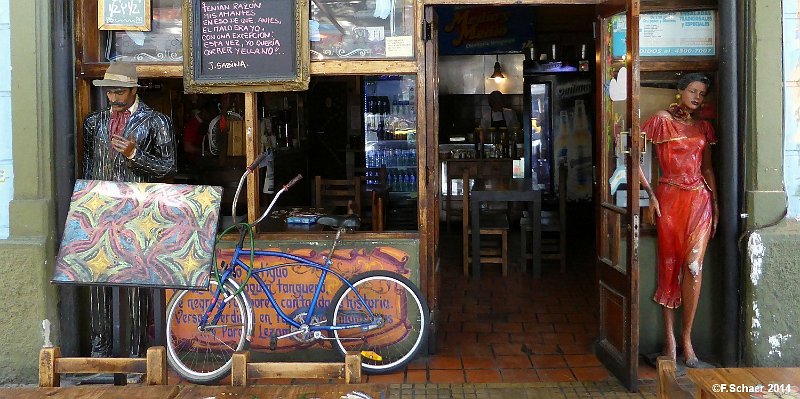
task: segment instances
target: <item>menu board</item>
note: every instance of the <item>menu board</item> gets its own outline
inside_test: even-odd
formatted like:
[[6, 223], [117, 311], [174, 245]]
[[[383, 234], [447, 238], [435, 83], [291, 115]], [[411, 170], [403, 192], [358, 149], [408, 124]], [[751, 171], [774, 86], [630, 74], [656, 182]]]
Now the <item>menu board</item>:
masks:
[[184, 0], [190, 3], [190, 11], [185, 17], [184, 28], [189, 30], [185, 44], [190, 50], [183, 53], [191, 55], [185, 64], [187, 71], [185, 78], [187, 91], [201, 92], [248, 91], [272, 91], [305, 90], [308, 84], [308, 28], [307, 24], [308, 6], [307, 0]]
[[98, 28], [101, 30], [120, 30], [149, 31], [151, 28], [151, 0], [98, 0]]

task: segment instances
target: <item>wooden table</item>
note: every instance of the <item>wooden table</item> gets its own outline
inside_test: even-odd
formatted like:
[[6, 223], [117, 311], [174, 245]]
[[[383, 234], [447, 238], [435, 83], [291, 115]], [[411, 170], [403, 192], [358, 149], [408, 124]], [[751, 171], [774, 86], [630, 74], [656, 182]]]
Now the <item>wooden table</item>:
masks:
[[689, 379], [696, 385], [697, 389], [696, 397], [704, 399], [709, 398], [741, 398], [745, 399], [756, 398], [800, 398], [800, 368], [718, 368], [714, 369], [691, 369], [687, 371]]
[[[530, 178], [490, 178], [482, 179], [478, 178], [474, 180], [473, 186], [470, 190], [470, 215], [478, 215], [481, 202], [527, 202], [532, 221], [532, 235], [533, 273], [536, 278], [541, 277], [541, 187]], [[473, 233], [471, 238], [472, 248], [472, 273], [475, 278], [480, 277], [480, 235]], [[471, 231], [476, 232], [480, 231], [480, 217], [471, 217]]]

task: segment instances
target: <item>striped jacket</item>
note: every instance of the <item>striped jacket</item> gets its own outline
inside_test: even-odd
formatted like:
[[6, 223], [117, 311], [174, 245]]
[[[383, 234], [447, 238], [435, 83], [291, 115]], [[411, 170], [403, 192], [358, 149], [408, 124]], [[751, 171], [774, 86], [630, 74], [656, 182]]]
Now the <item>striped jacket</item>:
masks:
[[93, 112], [86, 117], [83, 126], [84, 155], [83, 178], [87, 179], [132, 182], [145, 182], [171, 175], [176, 172], [175, 142], [171, 120], [163, 114], [154, 110], [140, 101], [136, 112], [132, 114], [123, 132], [123, 137], [136, 138], [136, 153], [130, 160], [120, 153], [112, 149], [109, 128], [111, 117], [111, 108]]

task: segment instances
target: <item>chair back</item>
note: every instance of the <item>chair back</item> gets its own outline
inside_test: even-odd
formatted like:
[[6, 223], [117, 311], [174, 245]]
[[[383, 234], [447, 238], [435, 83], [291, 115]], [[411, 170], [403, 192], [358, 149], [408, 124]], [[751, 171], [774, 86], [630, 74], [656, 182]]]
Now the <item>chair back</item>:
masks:
[[470, 185], [469, 170], [465, 168], [462, 172], [462, 222], [463, 234], [468, 235], [468, 231], [470, 223], [469, 216], [469, 208], [470, 210], [469, 199]]
[[379, 167], [368, 167], [364, 168], [364, 175], [358, 177], [361, 181], [361, 200], [364, 207], [362, 210], [362, 227], [366, 225], [373, 231], [383, 231], [386, 219], [386, 215], [385, 208], [388, 203], [388, 182], [387, 178], [388, 174], [385, 166]]
[[315, 206], [319, 208], [327, 208], [332, 209], [335, 213], [343, 212], [347, 214], [353, 214], [361, 216], [361, 178], [345, 179], [325, 179], [320, 176], [315, 176]]

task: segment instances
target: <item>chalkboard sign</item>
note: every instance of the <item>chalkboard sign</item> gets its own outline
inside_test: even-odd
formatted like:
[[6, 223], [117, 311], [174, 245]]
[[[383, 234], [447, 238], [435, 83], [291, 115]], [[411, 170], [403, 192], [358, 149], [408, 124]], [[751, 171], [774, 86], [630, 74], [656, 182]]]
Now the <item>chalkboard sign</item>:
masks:
[[151, 27], [151, 0], [98, 0], [98, 28], [101, 30], [119, 30], [150, 31]]
[[184, 85], [187, 92], [215, 93], [226, 92], [307, 90], [309, 80], [308, 0], [184, 0]]

